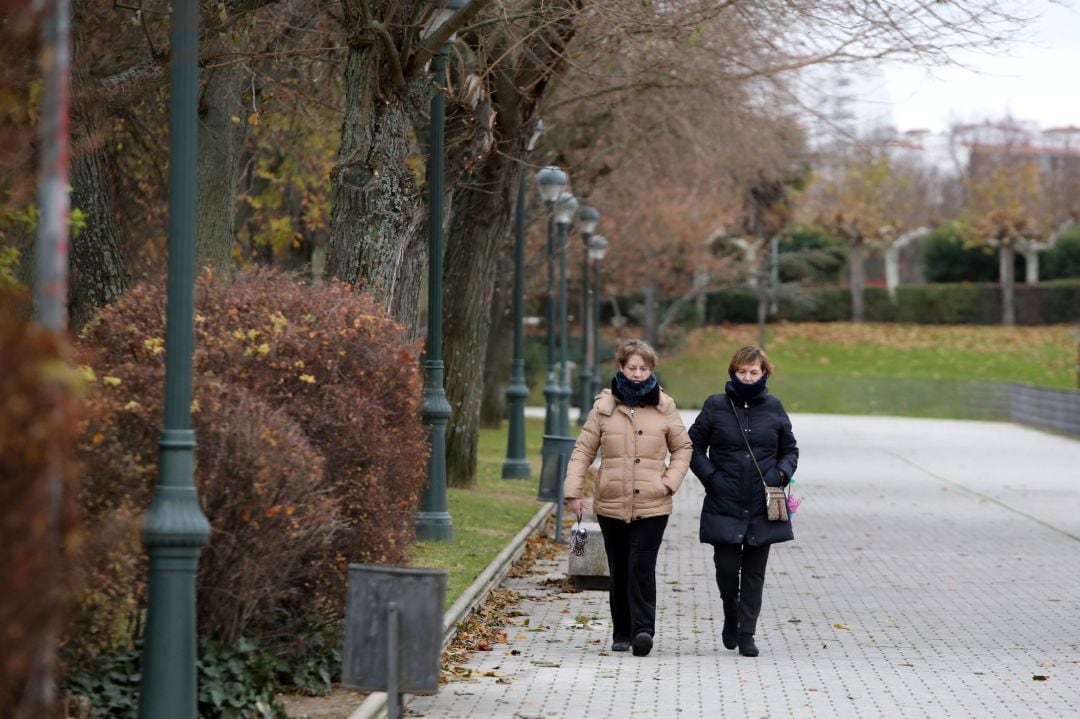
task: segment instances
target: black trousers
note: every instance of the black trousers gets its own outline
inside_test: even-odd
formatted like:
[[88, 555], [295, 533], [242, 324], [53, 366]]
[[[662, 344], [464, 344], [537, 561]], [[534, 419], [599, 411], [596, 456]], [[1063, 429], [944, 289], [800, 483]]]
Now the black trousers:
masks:
[[725, 615], [728, 619], [733, 616], [737, 618], [738, 633], [754, 634], [761, 607], [764, 581], [770, 545], [757, 546], [732, 544], [714, 544], [714, 562], [716, 569], [716, 580], [722, 599]]
[[610, 576], [609, 600], [613, 627], [613, 641], [629, 641], [640, 632], [655, 635], [656, 592], [655, 572], [657, 557], [668, 520], [667, 515], [634, 520], [630, 523], [599, 515], [598, 519], [604, 540]]

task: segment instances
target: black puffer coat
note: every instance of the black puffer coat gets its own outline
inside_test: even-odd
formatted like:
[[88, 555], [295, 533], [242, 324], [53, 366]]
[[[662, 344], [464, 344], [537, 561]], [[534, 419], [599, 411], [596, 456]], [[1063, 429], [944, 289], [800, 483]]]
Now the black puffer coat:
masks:
[[703, 484], [706, 492], [700, 519], [700, 541], [704, 543], [765, 545], [794, 539], [790, 522], [767, 521], [763, 485], [743, 440], [743, 434], [748, 439], [766, 483], [771, 486], [785, 486], [796, 470], [799, 452], [789, 418], [779, 399], [764, 392], [753, 400], [743, 401], [728, 382], [725, 394], [710, 395], [689, 431], [692, 447], [691, 469]]

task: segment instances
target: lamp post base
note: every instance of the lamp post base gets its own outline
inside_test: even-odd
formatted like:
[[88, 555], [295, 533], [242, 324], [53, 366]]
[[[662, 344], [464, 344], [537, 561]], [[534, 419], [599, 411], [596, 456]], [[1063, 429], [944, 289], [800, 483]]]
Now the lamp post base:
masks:
[[523, 459], [513, 460], [504, 460], [502, 468], [502, 479], [529, 479], [531, 475], [531, 466], [529, 462]]
[[453, 542], [453, 528], [451, 516], [446, 512], [417, 512], [415, 523], [416, 539], [422, 541], [434, 541], [448, 543]]

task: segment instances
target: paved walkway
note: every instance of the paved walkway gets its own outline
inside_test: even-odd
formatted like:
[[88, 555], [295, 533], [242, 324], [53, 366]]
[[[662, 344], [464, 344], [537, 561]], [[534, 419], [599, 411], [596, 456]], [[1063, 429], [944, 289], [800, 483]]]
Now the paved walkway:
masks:
[[657, 644], [648, 658], [612, 653], [605, 592], [560, 593], [548, 580], [563, 576], [565, 557], [543, 568], [549, 573], [505, 582], [525, 597], [505, 645], [474, 654], [469, 665], [484, 677], [446, 684], [436, 696], [414, 698], [407, 715], [458, 718], [782, 717], [1080, 717], [1080, 442], [1009, 424], [795, 414], [792, 421], [803, 454], [794, 491], [805, 501], [795, 520], [796, 541], [773, 547], [757, 638], [762, 656], [748, 659], [722, 648], [719, 594], [714, 584], [710, 547], [697, 542], [697, 518], [703, 492], [691, 475], [680, 492], [659, 559]]

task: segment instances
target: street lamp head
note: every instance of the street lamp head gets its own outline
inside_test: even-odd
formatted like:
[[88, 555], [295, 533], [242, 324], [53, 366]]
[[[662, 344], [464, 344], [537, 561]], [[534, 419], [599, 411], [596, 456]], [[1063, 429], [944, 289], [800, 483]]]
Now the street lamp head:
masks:
[[554, 211], [555, 219], [558, 224], [569, 225], [573, 218], [574, 214], [578, 207], [578, 202], [575, 196], [569, 192], [563, 191], [558, 196], [555, 202]]
[[536, 179], [542, 199], [547, 203], [551, 203], [556, 201], [568, 182], [566, 173], [557, 166], [548, 166], [537, 172]]
[[544, 127], [542, 119], [538, 118], [534, 127], [533, 132], [527, 144], [526, 149], [528, 152], [532, 152], [538, 143], [540, 138], [544, 131]]
[[608, 240], [604, 237], [600, 235], [593, 235], [588, 242], [588, 254], [590, 259], [596, 261], [601, 261], [604, 257], [607, 251], [609, 244]]
[[593, 207], [585, 206], [580, 208], [578, 212], [577, 223], [579, 230], [585, 235], [590, 235], [595, 231], [600, 219], [600, 213]]

